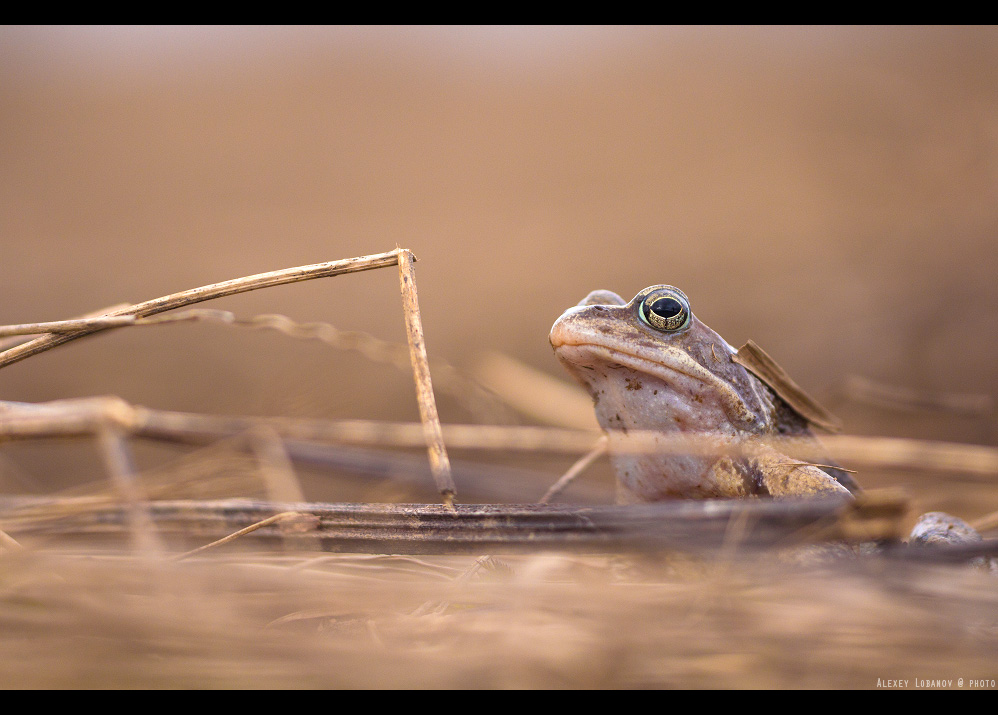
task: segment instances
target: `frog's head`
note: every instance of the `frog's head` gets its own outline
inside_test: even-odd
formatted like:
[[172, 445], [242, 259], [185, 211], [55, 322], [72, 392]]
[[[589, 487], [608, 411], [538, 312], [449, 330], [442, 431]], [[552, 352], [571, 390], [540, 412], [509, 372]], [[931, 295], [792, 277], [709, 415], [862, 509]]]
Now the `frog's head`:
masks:
[[605, 429], [632, 429], [739, 432], [765, 432], [771, 428], [772, 400], [759, 381], [740, 365], [732, 361], [733, 347], [693, 315], [687, 295], [675, 287], [656, 284], [643, 290], [628, 302], [609, 290], [592, 291], [581, 303], [565, 311], [554, 323], [549, 338], [559, 361], [588, 389], [594, 400], [598, 420]]

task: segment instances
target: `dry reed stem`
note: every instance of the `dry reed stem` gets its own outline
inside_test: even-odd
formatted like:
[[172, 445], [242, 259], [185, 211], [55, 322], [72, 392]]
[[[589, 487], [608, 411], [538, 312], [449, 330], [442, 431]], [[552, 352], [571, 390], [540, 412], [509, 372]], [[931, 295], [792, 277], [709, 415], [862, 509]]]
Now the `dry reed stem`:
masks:
[[[435, 554], [536, 552], [540, 550], [594, 551], [603, 553], [671, 549], [709, 553], [728, 539], [730, 522], [744, 514], [746, 522], [739, 546], [761, 548], [838, 540], [857, 542], [899, 540], [908, 497], [890, 490], [885, 494], [870, 492], [856, 499], [828, 498], [771, 500], [681, 500], [651, 504], [620, 506], [509, 505], [481, 504], [445, 506], [429, 504], [309, 503], [286, 504], [240, 499], [216, 500], [166, 500], [147, 503], [147, 509], [163, 538], [182, 542], [241, 531], [277, 513], [298, 512], [304, 528], [294, 530], [298, 549], [352, 553]], [[1, 527], [16, 535], [56, 536], [117, 541], [130, 530], [128, 508], [93, 498], [10, 497], [0, 500]], [[257, 534], [270, 541], [287, 537], [286, 529], [268, 529]], [[994, 551], [996, 542], [984, 542], [974, 547]]]
[[433, 392], [418, 304], [414, 270], [414, 257], [408, 249], [397, 249], [400, 283], [407, 334], [424, 437], [435, 482], [446, 506], [452, 507], [456, 493]]
[[[198, 444], [240, 433], [259, 425], [267, 425], [283, 438], [382, 447], [423, 447], [427, 442], [423, 424], [354, 420], [332, 420], [221, 416], [152, 410], [131, 405], [118, 398], [104, 397], [33, 403], [0, 402], [0, 440], [89, 435], [109, 420], [131, 434], [153, 439]], [[760, 438], [756, 440], [793, 457], [820, 462], [831, 454], [843, 462], [884, 468], [947, 472], [968, 477], [992, 478], [998, 475], [998, 449], [986, 446], [899, 438], [827, 435], [820, 441], [783, 437]], [[533, 426], [447, 425], [442, 428], [447, 444], [453, 449], [586, 454], [602, 433], [597, 432]], [[646, 431], [610, 432], [610, 450], [619, 452], [700, 455], [742, 455], [746, 448], [726, 435], [698, 434], [666, 434]]]
[[[221, 297], [284, 284], [339, 275], [346, 273], [380, 268], [398, 264], [399, 251], [396, 249], [385, 253], [295, 267], [248, 276], [187, 290], [132, 305], [117, 308], [108, 312], [109, 317], [129, 315], [144, 317]], [[69, 334], [47, 334], [28, 342], [0, 352], [0, 368], [14, 363], [76, 339], [108, 328], [91, 326]]]

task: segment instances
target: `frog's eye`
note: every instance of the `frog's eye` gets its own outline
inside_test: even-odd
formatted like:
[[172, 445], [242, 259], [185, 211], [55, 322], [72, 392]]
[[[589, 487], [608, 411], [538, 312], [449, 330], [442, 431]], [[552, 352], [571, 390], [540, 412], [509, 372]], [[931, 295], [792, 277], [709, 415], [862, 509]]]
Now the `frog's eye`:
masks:
[[639, 308], [639, 314], [646, 323], [657, 330], [665, 332], [674, 332], [687, 327], [690, 321], [691, 312], [685, 295], [675, 290], [661, 289], [648, 294], [642, 301]]

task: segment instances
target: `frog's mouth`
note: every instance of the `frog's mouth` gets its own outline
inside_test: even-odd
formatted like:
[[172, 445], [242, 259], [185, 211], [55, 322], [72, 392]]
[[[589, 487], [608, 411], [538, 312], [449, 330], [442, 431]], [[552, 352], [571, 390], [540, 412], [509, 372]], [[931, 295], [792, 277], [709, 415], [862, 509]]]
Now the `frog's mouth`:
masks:
[[731, 385], [702, 366], [681, 349], [673, 346], [661, 346], [655, 350], [655, 360], [640, 356], [611, 340], [603, 343], [587, 342], [582, 335], [573, 338], [552, 330], [551, 343], [558, 358], [584, 383], [586, 374], [595, 370], [597, 365], [603, 365], [613, 369], [615, 365], [655, 377], [667, 385], [676, 385], [677, 375], [703, 383], [719, 400], [730, 419], [749, 425], [757, 423], [758, 417]]

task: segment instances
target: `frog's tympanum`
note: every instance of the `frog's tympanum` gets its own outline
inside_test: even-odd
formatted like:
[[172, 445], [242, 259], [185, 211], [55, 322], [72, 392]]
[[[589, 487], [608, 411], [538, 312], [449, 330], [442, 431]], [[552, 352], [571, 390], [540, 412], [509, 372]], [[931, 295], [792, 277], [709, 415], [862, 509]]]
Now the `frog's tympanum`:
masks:
[[[809, 407], [821, 410], [788, 379], [789, 393], [772, 379], [766, 382], [741, 364], [745, 362], [725, 340], [695, 317], [685, 294], [672, 286], [658, 285], [644, 289], [628, 302], [608, 290], [593, 291], [578, 305], [567, 310], [553, 325], [549, 339], [561, 363], [590, 391], [600, 426], [622, 437], [611, 456], [617, 475], [619, 502], [628, 503], [680, 498], [846, 495], [860, 490], [849, 474], [833, 467], [821, 467], [795, 460], [751, 438], [762, 436], [793, 436], [813, 440], [810, 424], [822, 422]], [[663, 433], [713, 433], [720, 442], [737, 442], [743, 447], [741, 456], [626, 453], [626, 434], [630, 429]], [[759, 374], [780, 370], [762, 351], [755, 348], [765, 363]]]

